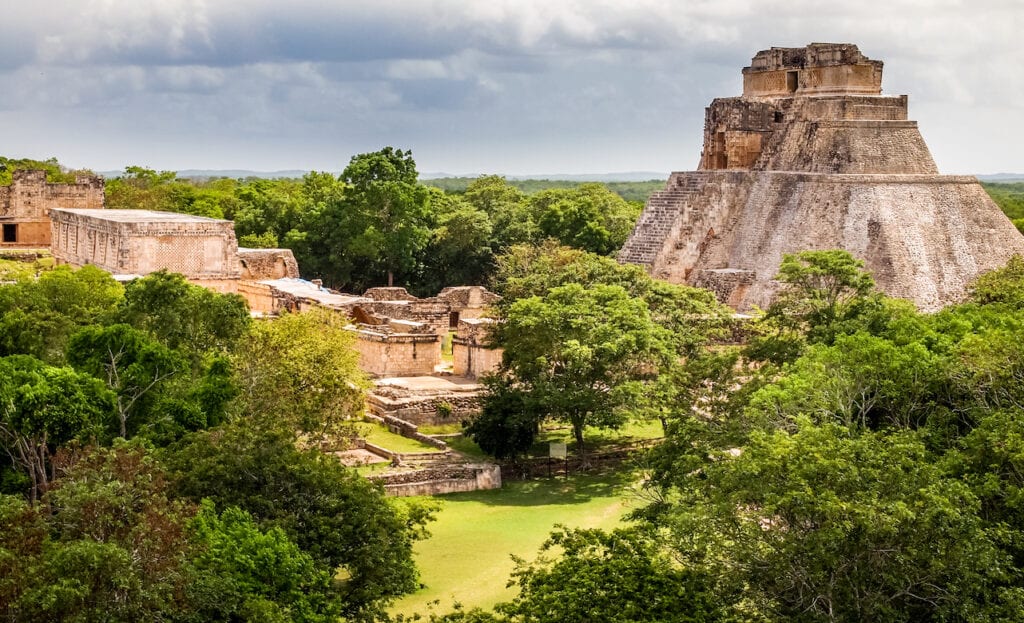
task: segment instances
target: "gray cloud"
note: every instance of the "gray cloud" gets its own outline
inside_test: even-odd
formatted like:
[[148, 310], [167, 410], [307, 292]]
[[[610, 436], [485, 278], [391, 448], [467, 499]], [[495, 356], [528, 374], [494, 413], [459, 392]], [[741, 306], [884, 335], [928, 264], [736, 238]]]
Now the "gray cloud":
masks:
[[64, 1], [7, 7], [0, 28], [0, 78], [5, 86], [0, 115], [11, 155], [56, 155], [79, 165], [110, 169], [137, 162], [163, 167], [335, 168], [353, 153], [390, 144], [414, 148], [422, 169], [521, 172], [691, 168], [699, 156], [703, 109], [713, 97], [738, 95], [741, 69], [758, 49], [820, 41], [855, 41], [867, 55], [886, 61], [885, 92], [906, 93], [942, 171], [1024, 170], [1024, 159], [1014, 147], [1024, 141], [1020, 116], [1024, 101], [1023, 54], [1016, 39], [1024, 20], [1017, 0], [902, 0], [823, 4], [818, 0], [761, 1], [585, 0], [380, 0], [373, 2], [163, 0], [157, 4], [124, 0]]

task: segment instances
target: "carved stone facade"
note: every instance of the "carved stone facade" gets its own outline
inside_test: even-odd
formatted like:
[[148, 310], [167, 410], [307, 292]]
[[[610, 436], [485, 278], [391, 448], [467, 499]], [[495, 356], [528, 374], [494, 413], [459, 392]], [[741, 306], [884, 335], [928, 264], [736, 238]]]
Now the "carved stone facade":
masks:
[[12, 184], [0, 188], [0, 248], [46, 248], [50, 246], [51, 239], [50, 210], [54, 208], [77, 208], [100, 209], [104, 208], [104, 183], [101, 177], [89, 175], [78, 175], [74, 184], [52, 184], [46, 182], [46, 172], [41, 170], [14, 170], [12, 174]]
[[51, 250], [56, 262], [76, 266], [91, 264], [117, 275], [144, 275], [160, 270], [180, 273], [192, 282], [224, 292], [236, 292], [240, 274], [237, 246], [232, 222], [224, 220], [182, 214], [136, 210], [55, 209], [50, 210], [51, 228]]
[[780, 285], [774, 280], [783, 255], [803, 250], [843, 248], [864, 261], [882, 290], [890, 295], [910, 299], [922, 310], [934, 310], [963, 298], [966, 286], [982, 272], [1001, 266], [1015, 253], [1024, 253], [1024, 239], [972, 176], [941, 176], [914, 121], [907, 120], [907, 96], [881, 96], [882, 63], [865, 58], [853, 44], [814, 44], [801, 48], [775, 48], [759, 52], [744, 71], [744, 94], [740, 97], [715, 99], [706, 111], [704, 146], [698, 171], [672, 173], [664, 189], [652, 194], [633, 232], [618, 256], [621, 261], [644, 265], [654, 277], [711, 288], [721, 300], [740, 310], [768, 306]]

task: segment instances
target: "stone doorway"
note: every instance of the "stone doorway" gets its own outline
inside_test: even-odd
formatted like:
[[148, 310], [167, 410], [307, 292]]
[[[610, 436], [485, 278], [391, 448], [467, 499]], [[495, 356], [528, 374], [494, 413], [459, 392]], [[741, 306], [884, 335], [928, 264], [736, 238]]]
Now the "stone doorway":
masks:
[[798, 71], [788, 71], [786, 74], [786, 88], [789, 93], [796, 93], [798, 86]]

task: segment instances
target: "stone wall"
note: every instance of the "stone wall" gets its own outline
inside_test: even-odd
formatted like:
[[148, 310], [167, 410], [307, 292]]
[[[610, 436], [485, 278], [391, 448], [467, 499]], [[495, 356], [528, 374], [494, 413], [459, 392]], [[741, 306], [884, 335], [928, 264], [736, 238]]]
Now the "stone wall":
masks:
[[12, 172], [12, 185], [0, 187], [0, 224], [5, 225], [4, 236], [0, 238], [0, 248], [45, 248], [51, 244], [50, 210], [54, 208], [79, 208], [100, 209], [104, 208], [104, 183], [102, 177], [87, 175], [78, 175], [75, 184], [51, 184], [46, 182], [46, 172], [39, 170], [17, 170]]
[[298, 266], [291, 249], [264, 249], [238, 248], [238, 254], [242, 279], [251, 280], [268, 280], [284, 278], [299, 278]]
[[813, 43], [803, 48], [773, 48], [758, 52], [753, 58], [750, 66], [743, 69], [743, 97], [775, 97], [792, 95], [857, 94], [881, 94], [881, 86], [883, 62], [866, 58], [854, 44]]
[[490, 464], [475, 464], [473, 465], [455, 465], [403, 473], [371, 476], [371, 479], [383, 484], [386, 494], [390, 496], [411, 496], [434, 495], [501, 488], [501, 466]]
[[497, 370], [501, 362], [504, 349], [488, 347], [488, 328], [494, 321], [487, 319], [475, 319], [471, 318], [460, 320], [457, 333], [453, 338], [452, 346], [453, 350], [453, 374], [475, 379], [485, 374]]
[[376, 387], [367, 395], [367, 406], [371, 414], [384, 418], [394, 418], [417, 426], [459, 423], [472, 418], [480, 412], [479, 391], [474, 385], [473, 390], [458, 392], [425, 392], [421, 393], [402, 391], [393, 387]]
[[353, 330], [358, 334], [355, 346], [360, 354], [360, 367], [369, 374], [380, 377], [391, 376], [413, 376], [433, 374], [436, 366], [440, 364], [440, 338], [435, 334], [391, 334], [360, 328]]
[[226, 281], [237, 281], [240, 274], [233, 224], [229, 221], [187, 215], [137, 210], [88, 210], [52, 209], [51, 214], [51, 248], [56, 261], [76, 266], [91, 264], [115, 274], [145, 275], [160, 269], [180, 273], [190, 280], [233, 291], [236, 284], [222, 284]]
[[428, 325], [438, 336], [443, 337], [456, 326], [459, 318], [478, 318], [501, 298], [480, 286], [457, 286], [444, 288], [436, 297], [422, 298], [414, 297], [403, 288], [398, 287], [380, 288], [372, 288], [366, 291], [363, 296], [372, 301], [360, 305], [364, 313], [381, 318], [391, 318], [419, 322]]
[[[672, 173], [663, 191], [653, 193], [618, 258], [645, 266], [654, 277], [711, 288], [721, 300], [740, 310], [768, 306], [781, 286], [774, 279], [783, 255], [810, 249], [843, 248], [864, 261], [883, 293], [912, 300], [921, 310], [934, 310], [963, 298], [967, 285], [983, 272], [1002, 266], [1014, 253], [1024, 254], [1024, 239], [973, 177], [940, 175], [915, 122], [906, 119], [907, 96], [861, 95], [862, 89], [873, 90], [881, 75], [881, 63], [867, 60], [850, 44], [813, 44], [804, 48], [776, 48], [758, 53], [745, 73], [744, 97], [715, 99], [706, 114], [705, 142], [700, 171]], [[756, 80], [779, 80], [771, 72], [822, 68], [824, 78], [792, 93], [779, 94]]]
[[706, 110], [704, 145], [700, 167], [705, 170], [728, 169], [852, 173], [937, 174], [938, 170], [915, 122], [906, 119], [907, 96], [886, 97], [831, 96], [778, 98], [766, 101], [741, 98], [716, 98]]

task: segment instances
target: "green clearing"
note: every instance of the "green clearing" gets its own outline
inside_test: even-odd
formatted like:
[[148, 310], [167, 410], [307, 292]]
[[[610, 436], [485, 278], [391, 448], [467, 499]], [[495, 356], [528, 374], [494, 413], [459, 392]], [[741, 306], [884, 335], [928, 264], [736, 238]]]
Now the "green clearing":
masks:
[[[597, 452], [604, 448], [625, 443], [662, 438], [664, 434], [660, 423], [656, 419], [647, 421], [630, 421], [617, 430], [604, 429], [588, 427], [584, 431], [584, 439], [588, 453]], [[549, 456], [549, 442], [563, 442], [567, 444], [568, 451], [573, 454], [576, 450], [576, 444], [573, 438], [571, 426], [565, 425], [545, 425], [528, 453], [536, 457], [544, 457]]]
[[618, 525], [633, 499], [630, 487], [635, 482], [635, 474], [625, 469], [614, 473], [527, 481], [507, 481], [502, 489], [450, 495], [432, 498], [442, 503], [437, 519], [428, 526], [432, 537], [415, 545], [415, 557], [425, 588], [399, 601], [392, 609], [392, 614], [426, 614], [432, 603], [438, 612], [448, 612], [455, 600], [467, 607], [489, 607], [514, 595], [514, 589], [505, 586], [514, 567], [512, 554], [529, 560], [536, 556], [539, 547], [556, 524], [578, 527], [611, 529]]
[[360, 437], [372, 444], [397, 453], [409, 453], [440, 452], [438, 449], [425, 443], [393, 433], [381, 425], [364, 423], [359, 425]]
[[462, 429], [462, 424], [455, 422], [450, 422], [450, 423], [431, 425], [419, 425], [418, 428], [419, 432], [428, 435], [435, 435], [461, 433]]

